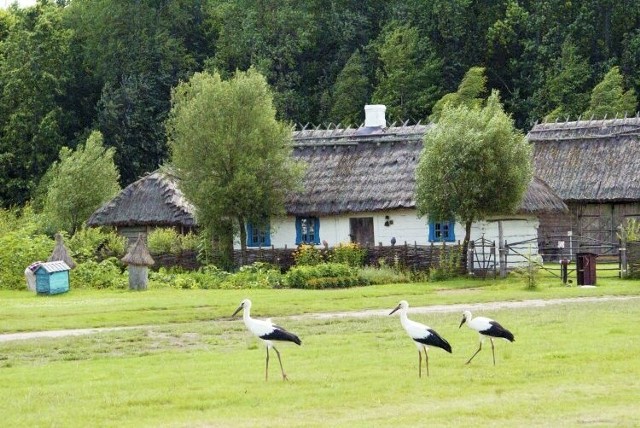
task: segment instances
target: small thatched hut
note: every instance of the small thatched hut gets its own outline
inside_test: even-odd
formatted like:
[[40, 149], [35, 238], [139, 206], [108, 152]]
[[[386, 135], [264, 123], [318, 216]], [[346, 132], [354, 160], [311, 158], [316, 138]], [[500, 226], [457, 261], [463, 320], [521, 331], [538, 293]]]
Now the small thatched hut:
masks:
[[68, 250], [64, 244], [63, 238], [60, 233], [55, 233], [55, 246], [53, 251], [47, 262], [59, 261], [63, 261], [71, 269], [76, 268], [76, 263], [70, 255]]
[[93, 213], [87, 222], [88, 226], [96, 227], [101, 226], [112, 226], [121, 234], [128, 238], [132, 243], [140, 233], [146, 234], [152, 229], [158, 227], [174, 227], [182, 233], [187, 233], [196, 227], [194, 206], [186, 200], [177, 185], [177, 180], [171, 172], [158, 170], [140, 179], [126, 187], [115, 197]]
[[148, 267], [155, 263], [148, 250], [146, 245], [146, 241], [143, 234], [139, 234], [137, 239], [134, 244], [130, 248], [127, 254], [121, 259], [123, 263], [128, 264], [129, 278], [129, 288], [132, 290], [146, 290], [148, 281]]
[[640, 129], [640, 117], [603, 120], [584, 120], [569, 122], [536, 124], [528, 134], [528, 139], [534, 146], [534, 173], [547, 183], [570, 208], [571, 217], [550, 217], [541, 222], [541, 233], [551, 235], [560, 230], [572, 230], [574, 236], [598, 242], [617, 242], [618, 227], [628, 218], [640, 217]]

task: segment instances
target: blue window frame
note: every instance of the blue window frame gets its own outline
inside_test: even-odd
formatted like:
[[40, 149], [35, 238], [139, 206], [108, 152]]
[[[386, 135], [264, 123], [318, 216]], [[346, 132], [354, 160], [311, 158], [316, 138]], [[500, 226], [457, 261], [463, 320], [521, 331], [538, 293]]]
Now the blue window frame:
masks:
[[267, 247], [271, 245], [270, 236], [270, 225], [268, 221], [266, 224], [259, 225], [255, 225], [251, 223], [247, 223], [247, 247]]
[[429, 242], [455, 242], [455, 221], [439, 222], [433, 221], [429, 221]]
[[319, 232], [320, 226], [320, 222], [318, 217], [296, 217], [296, 245], [303, 244], [309, 244], [320, 245], [320, 237]]

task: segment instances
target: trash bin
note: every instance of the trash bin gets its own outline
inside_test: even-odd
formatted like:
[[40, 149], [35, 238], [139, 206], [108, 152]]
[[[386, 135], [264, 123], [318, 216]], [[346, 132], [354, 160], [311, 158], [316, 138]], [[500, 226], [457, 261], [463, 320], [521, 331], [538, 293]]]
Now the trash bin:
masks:
[[579, 285], [596, 285], [596, 262], [597, 254], [591, 253], [577, 253], [576, 256], [577, 284]]

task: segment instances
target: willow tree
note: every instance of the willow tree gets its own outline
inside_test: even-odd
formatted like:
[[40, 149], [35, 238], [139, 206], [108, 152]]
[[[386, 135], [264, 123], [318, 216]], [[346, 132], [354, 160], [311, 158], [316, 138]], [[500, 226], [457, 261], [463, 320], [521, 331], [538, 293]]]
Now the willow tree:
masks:
[[519, 206], [532, 176], [531, 151], [524, 135], [515, 128], [512, 118], [505, 113], [499, 100], [498, 94], [495, 90], [488, 99], [485, 106], [474, 106], [446, 104], [442, 109], [439, 120], [425, 136], [424, 145], [416, 172], [416, 201], [418, 214], [434, 220], [456, 220], [465, 225], [465, 235], [463, 243], [463, 257], [466, 261], [472, 223], [494, 215], [513, 213]]
[[118, 182], [119, 174], [114, 162], [115, 149], [104, 147], [102, 134], [98, 131], [93, 131], [87, 139], [85, 144], [78, 147], [74, 151], [64, 146], [59, 153], [60, 160], [53, 163], [43, 178], [39, 187], [46, 187], [46, 192], [43, 211], [47, 220], [47, 227], [54, 231], [64, 230], [72, 234], [84, 223], [95, 210], [118, 193], [120, 189]]
[[251, 68], [248, 72], [237, 72], [230, 80], [223, 80], [219, 73], [197, 73], [188, 81], [177, 86], [172, 95], [172, 107], [167, 124], [173, 166], [177, 169], [183, 193], [195, 206], [198, 223], [218, 244], [223, 263], [228, 267], [233, 258], [233, 238], [239, 235], [243, 253], [246, 248], [246, 224], [266, 226], [270, 217], [283, 215], [286, 194], [298, 186], [302, 171], [291, 156], [292, 127], [288, 124], [277, 120], [271, 91], [264, 77]]

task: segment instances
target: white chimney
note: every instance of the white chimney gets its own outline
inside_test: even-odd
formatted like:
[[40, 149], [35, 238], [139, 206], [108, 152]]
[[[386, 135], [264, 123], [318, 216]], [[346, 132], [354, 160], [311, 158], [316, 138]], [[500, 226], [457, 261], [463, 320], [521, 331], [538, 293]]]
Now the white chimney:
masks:
[[365, 120], [364, 127], [377, 127], [386, 128], [386, 121], [385, 117], [386, 105], [365, 105]]

